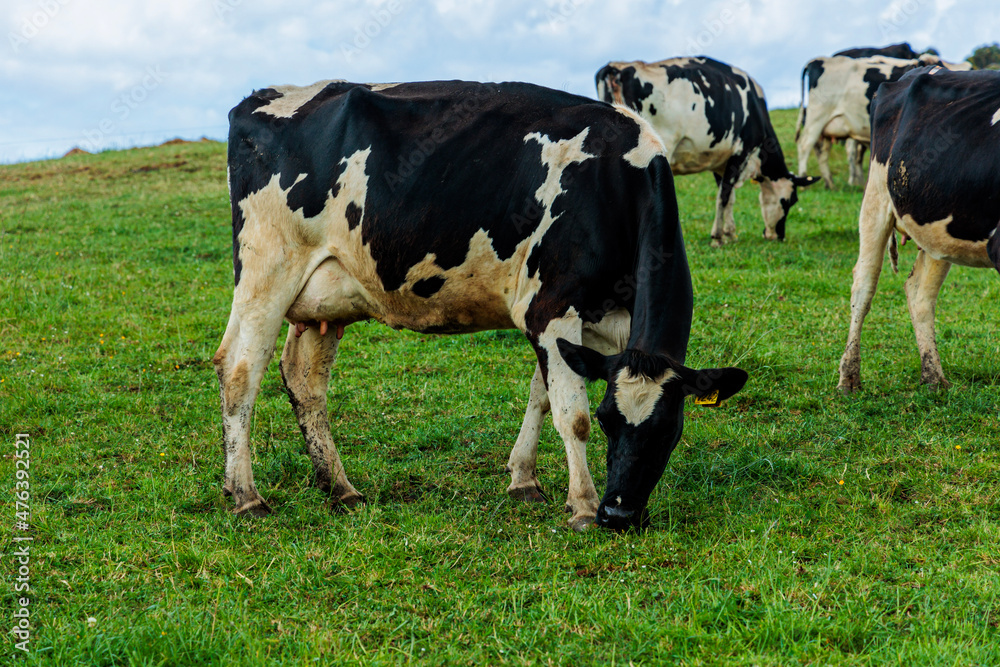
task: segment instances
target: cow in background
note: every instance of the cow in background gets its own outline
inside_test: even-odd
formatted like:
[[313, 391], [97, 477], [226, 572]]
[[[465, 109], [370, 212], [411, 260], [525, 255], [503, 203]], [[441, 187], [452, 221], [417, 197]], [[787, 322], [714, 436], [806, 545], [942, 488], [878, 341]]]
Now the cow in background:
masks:
[[913, 50], [909, 43], [904, 42], [881, 47], [858, 47], [846, 49], [832, 54], [835, 56], [844, 56], [852, 58], [860, 58], [878, 56], [910, 60], [917, 59], [920, 55]]
[[715, 216], [711, 232], [712, 246], [717, 247], [736, 238], [733, 204], [736, 190], [748, 178], [760, 183], [760, 203], [766, 239], [783, 240], [788, 213], [798, 200], [797, 189], [819, 180], [804, 175], [796, 176], [789, 171], [779, 142], [770, 120], [763, 90], [758, 83], [743, 70], [706, 57], [680, 57], [649, 63], [641, 61], [607, 63], [595, 76], [598, 97], [606, 102], [622, 104], [636, 111], [651, 124], [663, 140], [673, 174], [691, 174], [709, 171], [713, 173], [718, 187]]
[[[881, 47], [855, 47], [836, 52], [833, 56], [845, 56], [853, 58], [861, 58], [875, 56], [912, 60], [921, 56], [912, 49], [909, 43], [904, 42]], [[866, 145], [848, 137], [844, 141], [849, 169], [849, 185], [861, 185], [863, 170], [863, 163]], [[830, 146], [818, 146], [817, 155], [822, 154], [827, 161]], [[820, 143], [829, 142], [828, 138], [823, 138]]]
[[898, 80], [903, 74], [921, 65], [918, 60], [904, 60], [878, 56], [859, 58], [836, 56], [814, 58], [805, 65], [801, 77], [801, 102], [797, 123], [796, 136], [799, 175], [806, 173], [810, 151], [816, 151], [820, 174], [827, 188], [832, 190], [833, 184], [829, 163], [829, 154], [834, 140], [847, 140], [853, 142], [848, 147], [849, 185], [863, 184], [863, 173], [860, 162], [863, 152], [857, 144], [867, 146], [870, 141], [869, 103], [881, 83]]
[[[882, 82], [896, 80], [908, 71], [925, 65], [940, 65], [953, 71], [967, 71], [973, 68], [969, 62], [952, 63], [944, 61], [934, 54], [925, 54], [904, 60], [888, 57], [885, 53], [905, 53], [898, 47], [910, 45], [902, 44], [881, 49], [884, 53], [873, 55], [852, 55], [881, 50], [872, 48], [849, 49], [831, 58], [821, 57], [810, 60], [803, 70], [801, 77], [800, 103], [796, 134], [799, 174], [805, 174], [810, 148], [816, 152], [820, 172], [828, 190], [833, 186], [829, 163], [829, 155], [834, 141], [844, 141], [849, 169], [848, 185], [864, 185], [863, 161], [870, 137], [869, 118], [870, 100]], [[808, 109], [806, 93], [808, 80]], [[811, 137], [818, 137], [810, 144]]]
[[853, 273], [850, 331], [840, 366], [839, 387], [845, 394], [860, 388], [860, 338], [862, 325], [870, 307], [887, 249], [894, 271], [898, 260], [895, 230], [901, 233], [904, 243], [911, 238], [919, 248], [913, 269], [904, 286], [921, 360], [921, 382], [933, 387], [946, 386], [934, 335], [934, 315], [937, 296], [952, 264], [984, 268], [1000, 264], [1000, 235], [995, 232], [1000, 215], [1000, 71], [953, 72], [937, 67], [911, 71], [896, 82], [883, 83], [873, 100], [870, 174], [859, 217], [860, 253]]

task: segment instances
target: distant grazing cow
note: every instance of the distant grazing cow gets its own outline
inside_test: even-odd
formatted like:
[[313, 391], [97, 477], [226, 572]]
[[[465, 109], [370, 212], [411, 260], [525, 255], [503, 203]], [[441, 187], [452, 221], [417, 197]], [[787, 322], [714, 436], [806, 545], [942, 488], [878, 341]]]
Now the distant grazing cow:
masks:
[[671, 168], [675, 174], [689, 174], [712, 171], [719, 187], [716, 204], [716, 214], [711, 234], [713, 247], [736, 237], [733, 213], [734, 190], [747, 179], [759, 180], [765, 239], [784, 239], [788, 212], [797, 200], [797, 187], [807, 186], [819, 179], [796, 177], [788, 171], [780, 145], [770, 121], [763, 91], [757, 82], [742, 70], [706, 57], [668, 59], [657, 62], [611, 62], [596, 73], [597, 96], [604, 101], [623, 104], [635, 110], [651, 123], [664, 141]]
[[844, 56], [854, 58], [860, 58], [878, 56], [910, 60], [919, 58], [919, 54], [914, 51], [909, 43], [904, 42], [883, 47], [859, 47], [842, 50], [832, 55], [837, 56]]
[[[685, 395], [724, 399], [740, 389], [748, 376], [738, 368], [695, 370], [684, 365], [692, 315], [692, 292], [671, 174], [660, 141], [647, 123], [630, 111], [528, 84], [443, 82], [374, 85], [327, 81], [307, 87], [281, 86], [256, 91], [230, 112], [229, 169], [236, 287], [228, 326], [214, 361], [220, 382], [226, 458], [224, 491], [234, 498], [236, 513], [267, 514], [270, 510], [254, 485], [248, 439], [253, 404], [284, 318], [290, 322], [280, 370], [312, 459], [317, 485], [350, 506], [362, 499], [347, 478], [331, 436], [325, 404], [329, 375], [345, 326], [372, 318], [393, 328], [442, 333], [515, 328], [525, 332], [539, 360], [533, 397], [551, 404], [554, 424], [565, 444], [569, 463], [568, 506], [571, 526], [581, 530], [594, 521], [616, 529], [642, 524], [648, 499], [681, 435]], [[585, 458], [591, 418], [583, 375], [608, 382], [597, 416], [608, 437], [607, 492], [600, 504]], [[541, 495], [535, 471], [535, 448], [525, 439], [511, 456], [511, 495], [530, 498]], [[622, 342], [607, 356], [581, 344], [623, 333]]]
[[919, 248], [912, 272], [904, 285], [921, 359], [921, 382], [934, 386], [946, 385], [934, 337], [934, 313], [937, 296], [952, 264], [987, 268], [1000, 257], [1000, 236], [993, 234], [1000, 216], [1000, 71], [953, 72], [938, 67], [912, 71], [894, 83], [883, 83], [874, 99], [872, 113], [872, 162], [859, 220], [860, 246], [851, 295], [851, 323], [845, 352], [841, 361], [839, 388], [846, 393], [860, 387], [860, 333], [875, 291], [887, 246], [894, 269], [896, 265], [896, 230], [903, 234], [903, 243], [912, 238]]

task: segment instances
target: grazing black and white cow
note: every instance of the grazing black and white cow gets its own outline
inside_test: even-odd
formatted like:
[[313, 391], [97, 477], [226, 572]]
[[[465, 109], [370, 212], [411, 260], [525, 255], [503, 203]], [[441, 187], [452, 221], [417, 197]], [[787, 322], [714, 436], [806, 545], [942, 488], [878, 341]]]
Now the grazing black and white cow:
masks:
[[850, 332], [840, 367], [839, 388], [846, 393], [860, 388], [860, 331], [875, 291], [887, 247], [895, 270], [897, 257], [895, 230], [902, 233], [904, 243], [911, 238], [919, 248], [912, 272], [904, 285], [921, 359], [921, 382], [933, 386], [946, 385], [934, 337], [934, 313], [937, 296], [952, 264], [976, 267], [992, 267], [989, 251], [995, 259], [1000, 257], [1000, 238], [993, 233], [1000, 218], [1000, 72], [953, 72], [937, 67], [912, 71], [894, 83], [882, 84], [874, 99], [872, 113], [872, 164], [859, 218], [860, 246], [852, 287]]
[[836, 52], [833, 56], [844, 56], [854, 58], [860, 58], [878, 56], [909, 60], [917, 59], [920, 55], [913, 50], [909, 43], [904, 42], [883, 47], [859, 47], [851, 48]]
[[[214, 361], [220, 381], [226, 458], [224, 491], [234, 497], [236, 513], [266, 514], [270, 510], [254, 486], [248, 443], [249, 415], [284, 318], [290, 322], [280, 369], [313, 462], [317, 484], [340, 502], [353, 505], [362, 499], [346, 476], [328, 426], [326, 394], [330, 372], [345, 326], [367, 319], [422, 332], [457, 333], [517, 327], [527, 335], [539, 359], [534, 398], [550, 402], [555, 426], [566, 444], [570, 479], [567, 503], [571, 526], [581, 530], [594, 521], [616, 529], [642, 524], [648, 499], [682, 433], [684, 395], [728, 397], [740, 389], [748, 376], [740, 369], [696, 370], [683, 366], [692, 316], [692, 292], [671, 174], [660, 141], [648, 124], [630, 111], [529, 84], [442, 82], [371, 85], [328, 80], [308, 87], [283, 86], [258, 90], [230, 112], [229, 167], [236, 287], [228, 326]], [[585, 459], [591, 416], [582, 375], [607, 381], [607, 392], [596, 413], [608, 437], [608, 485], [600, 503]], [[512, 495], [530, 497], [538, 490], [534, 449], [526, 444], [512, 454]], [[624, 343], [607, 356], [581, 344], [595, 338], [610, 340], [624, 327]]]
[[714, 248], [736, 236], [733, 214], [734, 190], [747, 179], [759, 180], [761, 209], [764, 220], [764, 238], [784, 240], [788, 212], [797, 200], [797, 188], [811, 184], [819, 179], [795, 176], [788, 171], [780, 145], [770, 120], [763, 91], [757, 82], [742, 70], [706, 57], [684, 57], [653, 62], [610, 62], [596, 73], [597, 94], [600, 99], [629, 106], [650, 122], [662, 139], [674, 174], [689, 174], [712, 171], [719, 187], [711, 237]]

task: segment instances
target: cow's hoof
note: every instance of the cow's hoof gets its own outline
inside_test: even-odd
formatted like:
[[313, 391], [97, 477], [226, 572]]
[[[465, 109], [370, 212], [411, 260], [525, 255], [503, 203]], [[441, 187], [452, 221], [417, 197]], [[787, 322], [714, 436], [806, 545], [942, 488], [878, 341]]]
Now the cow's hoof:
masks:
[[366, 500], [364, 496], [356, 491], [352, 491], [339, 496], [340, 497], [334, 496], [334, 502], [336, 506], [349, 509], [365, 504]]
[[853, 384], [840, 383], [837, 388], [841, 392], [844, 397], [849, 396], [855, 393], [860, 390], [860, 384]]
[[923, 379], [922, 377], [921, 383], [925, 385], [930, 391], [944, 390], [950, 387], [950, 383], [942, 377], [940, 377], [933, 379]]
[[720, 248], [724, 245], [722, 239], [720, 238], [712, 238], [711, 247], [714, 248]]
[[584, 532], [590, 525], [594, 524], [596, 517], [596, 509], [575, 511], [571, 504], [566, 504], [565, 511], [573, 515], [568, 521], [569, 526], [576, 532]]
[[531, 502], [546, 503], [548, 500], [543, 490], [537, 482], [533, 482], [516, 487], [512, 484], [507, 490], [508, 494], [512, 499], [527, 502]]
[[242, 504], [233, 509], [233, 513], [237, 515], [250, 515], [256, 517], [264, 517], [272, 513], [272, 509], [268, 505], [262, 498], [258, 497]]
[[580, 533], [585, 532], [590, 526], [594, 524], [596, 518], [596, 514], [583, 514], [581, 515], [574, 515], [568, 522], [568, 524], [573, 531]]
[[845, 397], [860, 390], [862, 385], [859, 370], [859, 366], [858, 362], [848, 363], [842, 361], [841, 364], [837, 388]]

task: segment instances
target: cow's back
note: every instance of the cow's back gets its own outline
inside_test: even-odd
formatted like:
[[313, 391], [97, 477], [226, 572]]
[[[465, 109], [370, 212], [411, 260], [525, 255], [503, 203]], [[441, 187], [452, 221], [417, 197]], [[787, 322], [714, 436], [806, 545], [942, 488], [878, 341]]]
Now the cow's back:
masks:
[[592, 100], [527, 84], [436, 82], [375, 86], [330, 82], [305, 89], [288, 87], [259, 90], [231, 111], [230, 173], [237, 283], [245, 203], [266, 188], [288, 210], [285, 237], [336, 257], [342, 271], [358, 282], [370, 315], [393, 326], [430, 331], [455, 331], [522, 326], [532, 299], [543, 284], [556, 307], [595, 311], [615, 294], [605, 275], [627, 275], [632, 272], [641, 211], [664, 194], [651, 185], [647, 165], [662, 152], [662, 144], [636, 115]]
[[673, 171], [678, 174], [695, 173], [707, 170], [720, 171], [733, 155], [743, 149], [760, 145], [771, 126], [762, 89], [752, 77], [741, 69], [706, 57], [686, 57], [663, 60], [652, 63], [611, 63], [625, 67], [635, 67], [652, 85], [643, 104], [627, 100], [630, 106], [636, 106], [664, 139]]
[[943, 227], [951, 238], [976, 243], [985, 241], [1000, 220], [1000, 72], [952, 72], [939, 68], [925, 68], [908, 73], [898, 81], [881, 85], [872, 107], [872, 159], [885, 167], [888, 190], [897, 213], [922, 227]]
[[861, 47], [846, 49], [835, 53], [834, 56], [844, 56], [854, 58], [861, 58], [875, 56], [882, 56], [894, 58], [910, 60], [918, 58], [918, 54], [913, 50], [909, 43], [900, 43], [882, 47]]

